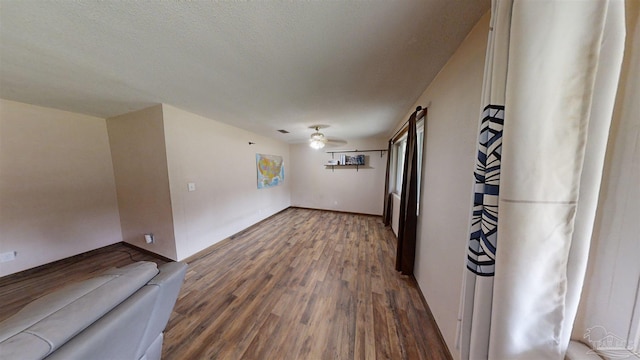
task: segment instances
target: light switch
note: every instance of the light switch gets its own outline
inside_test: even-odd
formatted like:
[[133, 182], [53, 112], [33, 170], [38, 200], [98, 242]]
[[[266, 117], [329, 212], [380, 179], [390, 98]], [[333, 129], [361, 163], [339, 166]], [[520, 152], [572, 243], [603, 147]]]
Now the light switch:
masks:
[[194, 182], [190, 182], [189, 184], [188, 182], [188, 191], [191, 192], [195, 191], [196, 189], [196, 184]]

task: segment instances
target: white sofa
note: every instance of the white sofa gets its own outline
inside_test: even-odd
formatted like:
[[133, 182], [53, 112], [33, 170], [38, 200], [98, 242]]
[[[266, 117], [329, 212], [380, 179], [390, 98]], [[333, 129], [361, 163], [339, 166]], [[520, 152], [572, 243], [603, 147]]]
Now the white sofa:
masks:
[[154, 262], [137, 262], [124, 267], [111, 269], [96, 277], [71, 285], [33, 301], [13, 316], [0, 323], [0, 359], [121, 359], [142, 359], [146, 360], [161, 359], [163, 333], [183, 282], [187, 265], [179, 262], [168, 263], [158, 267]]

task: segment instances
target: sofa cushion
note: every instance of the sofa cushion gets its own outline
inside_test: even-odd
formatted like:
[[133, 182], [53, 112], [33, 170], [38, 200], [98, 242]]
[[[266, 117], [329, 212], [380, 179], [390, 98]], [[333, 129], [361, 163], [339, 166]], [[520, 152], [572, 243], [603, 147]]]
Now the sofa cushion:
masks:
[[[152, 262], [137, 262], [124, 267], [111, 269], [96, 277], [66, 287], [32, 302], [17, 313], [0, 324], [0, 353], [9, 358], [40, 358], [49, 354], [104, 315], [139, 289], [158, 273], [157, 265]], [[15, 351], [20, 351], [12, 357]]]
[[140, 359], [135, 354], [137, 350], [145, 329], [152, 315], [153, 306], [159, 294], [159, 289], [145, 286], [129, 298], [62, 346], [46, 358], [46, 360], [91, 359], [109, 360]]
[[41, 359], [47, 355], [51, 348], [50, 344], [34, 335], [26, 332], [22, 332], [8, 339], [0, 344], [0, 359], [6, 360], [11, 359]]

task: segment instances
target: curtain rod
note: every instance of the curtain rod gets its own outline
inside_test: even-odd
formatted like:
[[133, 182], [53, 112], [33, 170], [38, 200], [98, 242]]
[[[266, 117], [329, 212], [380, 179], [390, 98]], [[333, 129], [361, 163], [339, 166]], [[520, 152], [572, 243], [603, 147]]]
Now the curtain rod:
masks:
[[[394, 139], [398, 133], [399, 133], [403, 130], [405, 126], [409, 121], [409, 119], [403, 123], [399, 129], [391, 136], [391, 139]], [[421, 106], [417, 106], [415, 111], [416, 113], [419, 111], [423, 110], [423, 107]], [[424, 108], [425, 110], [428, 106]]]

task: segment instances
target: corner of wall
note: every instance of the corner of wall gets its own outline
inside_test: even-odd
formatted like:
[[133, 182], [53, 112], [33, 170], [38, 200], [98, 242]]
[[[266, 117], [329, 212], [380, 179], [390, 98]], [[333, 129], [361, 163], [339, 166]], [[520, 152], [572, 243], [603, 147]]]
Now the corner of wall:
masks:
[[0, 252], [17, 252], [17, 257], [12, 261], [0, 263], [0, 277], [122, 241], [121, 235], [114, 179], [105, 120], [101, 118], [28, 104], [0, 99], [0, 172], [2, 176], [0, 186]]
[[[175, 235], [177, 259], [184, 259], [286, 208], [291, 205], [290, 149], [289, 144], [260, 135], [168, 105], [163, 103], [163, 112], [166, 147], [166, 157]], [[256, 153], [282, 156], [285, 164], [285, 180], [281, 185], [258, 190], [256, 180]], [[193, 190], [189, 190], [189, 184], [193, 185]]]
[[[107, 119], [107, 126], [114, 170], [123, 241], [172, 259], [177, 259], [168, 176], [162, 103], [147, 108]], [[148, 233], [154, 234], [154, 243], [147, 244], [143, 236]]]

